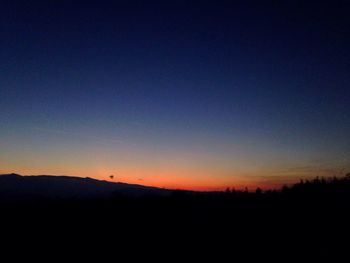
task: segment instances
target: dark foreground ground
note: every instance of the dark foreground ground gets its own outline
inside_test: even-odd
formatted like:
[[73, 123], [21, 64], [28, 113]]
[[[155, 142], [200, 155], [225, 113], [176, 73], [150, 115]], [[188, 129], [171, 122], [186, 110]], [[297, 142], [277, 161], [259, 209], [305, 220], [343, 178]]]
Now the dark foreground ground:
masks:
[[[256, 258], [272, 260], [274, 258], [283, 262], [290, 258], [305, 259], [314, 262], [318, 259], [325, 259], [329, 262], [350, 262], [349, 210], [350, 190], [350, 176], [340, 179], [317, 179], [300, 183], [279, 191], [257, 192], [253, 193], [232, 191], [223, 193], [197, 193], [176, 191], [169, 196], [154, 196], [150, 195], [131, 197], [116, 194], [108, 198], [52, 200], [39, 199], [14, 201], [2, 199], [0, 203], [2, 236], [8, 245], [15, 247], [21, 244], [36, 245], [38, 249], [56, 249], [60, 247], [60, 254], [67, 252], [68, 246], [76, 252], [81, 251], [84, 255], [99, 248], [105, 251], [100, 255], [125, 253], [125, 248], [132, 249], [129, 258], [138, 255], [156, 257], [165, 252], [164, 262], [170, 258], [192, 254], [198, 257], [209, 257], [214, 255], [215, 261], [221, 261], [230, 256], [230, 262], [240, 255], [248, 259]], [[341, 256], [341, 261], [335, 260]]]

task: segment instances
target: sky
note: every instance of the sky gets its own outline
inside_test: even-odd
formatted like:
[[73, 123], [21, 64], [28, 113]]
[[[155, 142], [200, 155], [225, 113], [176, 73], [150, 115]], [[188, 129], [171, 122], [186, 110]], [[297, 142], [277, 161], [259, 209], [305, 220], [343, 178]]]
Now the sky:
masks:
[[109, 180], [110, 174], [117, 181], [171, 188], [203, 190], [250, 187], [273, 188], [305, 178], [320, 176], [339, 176], [350, 171], [350, 31], [350, 1], [101, 1], [4, 1], [0, 2], [0, 173], [70, 175]]

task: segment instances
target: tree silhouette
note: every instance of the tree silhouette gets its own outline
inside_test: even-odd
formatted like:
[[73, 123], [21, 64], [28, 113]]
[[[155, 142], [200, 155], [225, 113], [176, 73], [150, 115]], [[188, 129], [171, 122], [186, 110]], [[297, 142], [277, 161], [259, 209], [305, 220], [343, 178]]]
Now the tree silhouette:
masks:
[[258, 195], [262, 194], [262, 189], [259, 187], [257, 187], [256, 191], [254, 192]]

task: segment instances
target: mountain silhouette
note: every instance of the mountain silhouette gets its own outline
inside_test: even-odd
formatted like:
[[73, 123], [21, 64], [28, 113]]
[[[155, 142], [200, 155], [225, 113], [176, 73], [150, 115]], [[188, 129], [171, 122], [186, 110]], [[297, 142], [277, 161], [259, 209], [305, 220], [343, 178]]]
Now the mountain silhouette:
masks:
[[24, 176], [17, 174], [4, 174], [0, 176], [0, 197], [5, 198], [18, 199], [27, 198], [25, 199], [38, 198], [79, 198], [98, 198], [109, 197], [113, 195], [134, 196], [152, 195], [163, 196], [170, 195], [173, 191], [171, 190], [134, 184], [130, 184], [118, 182], [111, 182], [99, 180], [91, 178], [85, 178], [70, 176], [52, 176], [48, 175]]

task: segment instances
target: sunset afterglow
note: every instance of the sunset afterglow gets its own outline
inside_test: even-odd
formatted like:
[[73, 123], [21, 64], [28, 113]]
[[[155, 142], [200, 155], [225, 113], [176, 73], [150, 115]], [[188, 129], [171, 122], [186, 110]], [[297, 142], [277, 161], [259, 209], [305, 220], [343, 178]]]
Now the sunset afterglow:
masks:
[[[29, 5], [12, 5], [2, 8], [1, 49], [0, 100], [0, 173], [17, 173], [25, 175], [68, 175], [175, 189], [216, 190], [234, 187], [238, 189], [275, 188], [307, 178], [318, 176], [338, 176], [349, 170], [350, 139], [349, 66], [349, 43], [346, 23], [335, 20], [320, 20], [318, 9], [294, 14], [294, 8], [262, 5], [255, 9], [245, 3], [237, 4], [226, 1], [219, 3], [184, 4], [179, 2], [150, 4], [107, 1], [100, 3], [69, 4], [65, 1], [60, 8], [54, 8], [43, 0]], [[284, 16], [287, 9], [292, 13]]]

